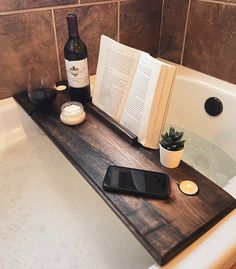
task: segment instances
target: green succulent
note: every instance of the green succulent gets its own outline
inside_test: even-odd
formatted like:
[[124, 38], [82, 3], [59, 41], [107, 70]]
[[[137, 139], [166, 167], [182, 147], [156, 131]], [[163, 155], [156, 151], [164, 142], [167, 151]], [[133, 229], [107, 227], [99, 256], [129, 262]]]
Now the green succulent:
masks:
[[161, 139], [160, 143], [162, 146], [164, 148], [171, 151], [177, 151], [183, 149], [184, 147], [185, 140], [181, 140], [184, 134], [184, 132], [178, 132], [172, 127], [170, 127], [169, 132], [164, 133], [166, 134], [161, 135], [162, 139]]

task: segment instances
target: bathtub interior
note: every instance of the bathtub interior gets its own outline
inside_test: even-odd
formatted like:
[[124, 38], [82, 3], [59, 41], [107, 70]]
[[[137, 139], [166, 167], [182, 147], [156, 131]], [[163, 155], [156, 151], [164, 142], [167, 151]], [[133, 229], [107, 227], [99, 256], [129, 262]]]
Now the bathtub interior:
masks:
[[185, 162], [210, 179], [218, 185], [223, 188], [227, 185], [232, 178], [236, 175], [236, 163], [230, 155], [225, 152], [219, 147], [204, 138], [189, 130], [184, 128], [177, 125], [168, 123], [165, 127], [165, 131], [169, 130], [170, 126], [173, 126], [176, 130], [184, 132], [184, 139], [186, 140], [184, 153], [182, 158]]
[[[236, 95], [236, 86], [227, 82], [223, 81], [201, 73], [185, 67], [179, 66], [175, 82], [173, 88], [169, 109], [167, 116], [165, 130], [168, 130], [170, 126], [174, 126], [177, 130], [184, 131], [186, 143], [183, 159], [187, 163], [222, 187], [225, 187], [228, 183], [236, 174], [236, 141], [235, 137], [236, 129], [235, 113]], [[215, 117], [209, 116], [204, 109], [204, 103], [210, 97], [216, 97], [222, 101], [223, 105], [223, 112], [219, 115]]]
[[17, 105], [13, 98], [7, 98], [0, 101], [0, 152], [5, 151], [8, 147], [12, 147], [16, 143], [20, 142], [35, 135], [35, 134], [40, 132], [40, 130], [33, 122], [27, 114]]
[[1, 113], [0, 118], [1, 135], [0, 166], [0, 191], [1, 195], [0, 212], [0, 228], [1, 232], [0, 249], [0, 267], [5, 269], [16, 268], [35, 268], [35, 264], [40, 268], [128, 268], [149, 268], [155, 261], [105, 203], [57, 149], [48, 138], [13, 100], [0, 100]]

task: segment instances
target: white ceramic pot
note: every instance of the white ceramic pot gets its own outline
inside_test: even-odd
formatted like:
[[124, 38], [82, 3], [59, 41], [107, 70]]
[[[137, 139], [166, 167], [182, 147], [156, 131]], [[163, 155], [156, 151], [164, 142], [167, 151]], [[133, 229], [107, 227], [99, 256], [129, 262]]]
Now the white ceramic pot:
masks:
[[164, 148], [163, 148], [160, 143], [160, 161], [162, 165], [168, 168], [176, 168], [179, 164], [182, 158], [183, 153], [184, 149], [184, 148], [178, 151], [171, 151]]

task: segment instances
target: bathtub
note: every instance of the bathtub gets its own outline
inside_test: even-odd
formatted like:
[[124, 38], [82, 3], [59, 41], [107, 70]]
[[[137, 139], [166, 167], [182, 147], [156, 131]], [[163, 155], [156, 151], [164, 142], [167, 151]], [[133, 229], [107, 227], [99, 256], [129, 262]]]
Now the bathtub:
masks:
[[[153, 259], [82, 177], [16, 103], [11, 97], [0, 101], [0, 180], [0, 269], [35, 268], [36, 263], [38, 268], [92, 268], [103, 269], [110, 268], [115, 269], [136, 268], [149, 269], [160, 268]], [[236, 212], [233, 211], [216, 225], [162, 268], [202, 269], [209, 268], [227, 269], [235, 262], [236, 240], [235, 228], [236, 224]], [[171, 101], [171, 107], [167, 120], [168, 124], [174, 124], [187, 130], [186, 125], [171, 119], [171, 111], [175, 106]], [[177, 90], [178, 83], [181, 79], [181, 74], [179, 70], [173, 96]]]
[[138, 268], [142, 269], [150, 267], [154, 262], [153, 258], [149, 254], [99, 196], [52, 143], [48, 138], [34, 123], [31, 119], [16, 103], [12, 98], [0, 100], [0, 269], [12, 269], [53, 268], [62, 269], [83, 268], [90, 269], [94, 268], [101, 269]]
[[[183, 159], [187, 163], [216, 183], [223, 188], [236, 199], [236, 123], [235, 119], [236, 111], [236, 85], [231, 84], [196, 71], [179, 65], [174, 84], [165, 126], [164, 131], [169, 130], [170, 125], [180, 131], [184, 131], [184, 138], [186, 142]], [[236, 263], [236, 210], [235, 210], [211, 229], [166, 265], [162, 268], [169, 269], [197, 269], [202, 268], [227, 269]], [[209, 97], [216, 97], [221, 100], [223, 107], [223, 112], [219, 115], [214, 117], [206, 113], [204, 106], [205, 102]], [[159, 265], [156, 264], [148, 269], [160, 269]]]
[[[186, 145], [184, 153], [183, 160], [200, 172], [222, 187], [226, 187], [229, 183], [236, 175], [236, 123], [235, 119], [236, 111], [236, 85], [231, 84], [182, 66], [179, 66], [177, 76], [173, 88], [173, 92], [167, 117], [167, 121], [166, 130], [169, 126], [173, 126], [185, 133], [184, 137], [186, 141]], [[217, 97], [223, 104], [223, 112], [217, 116], [210, 116], [206, 111], [204, 107], [205, 101], [211, 97]], [[233, 194], [236, 194], [235, 188]]]

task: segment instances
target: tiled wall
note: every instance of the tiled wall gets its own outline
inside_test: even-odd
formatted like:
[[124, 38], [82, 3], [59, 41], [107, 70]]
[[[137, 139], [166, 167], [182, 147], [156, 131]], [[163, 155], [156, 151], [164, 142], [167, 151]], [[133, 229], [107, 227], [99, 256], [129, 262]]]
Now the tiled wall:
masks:
[[90, 74], [94, 74], [96, 70], [100, 38], [101, 34], [105, 34], [110, 37], [128, 45], [150, 52], [154, 56], [158, 56], [158, 49], [160, 32], [162, 0], [62, 0], [39, 0], [35, 1], [27, 0], [0, 0], [0, 53], [1, 57], [0, 68], [0, 98], [8, 97], [19, 91], [26, 90], [28, 73], [32, 66], [36, 64], [49, 70], [55, 80], [66, 78], [65, 73], [63, 50], [64, 45], [67, 39], [67, 34], [66, 15], [70, 12], [74, 12], [78, 15], [78, 19], [80, 35], [87, 45], [89, 54], [89, 68]]
[[35, 1], [27, 0], [0, 0], [0, 53], [1, 57], [0, 68], [0, 98], [11, 96], [16, 92], [26, 90], [28, 72], [32, 66], [36, 64], [49, 70], [55, 80], [65, 78], [65, 69], [63, 55], [63, 47], [67, 38], [66, 13], [74, 12], [78, 15], [80, 35], [87, 45], [89, 53], [89, 64], [90, 74], [95, 74], [99, 47], [100, 34], [105, 34], [126, 44], [148, 52], [154, 56], [158, 56], [184, 65], [230, 82], [236, 83], [236, 0], [225, 1], [187, 0], [39, 0]]
[[161, 38], [159, 54], [160, 57], [182, 64], [191, 68], [221, 79], [228, 81], [235, 84], [236, 82], [236, 0], [215, 1], [207, 0], [163, 0], [163, 16], [161, 30]]

